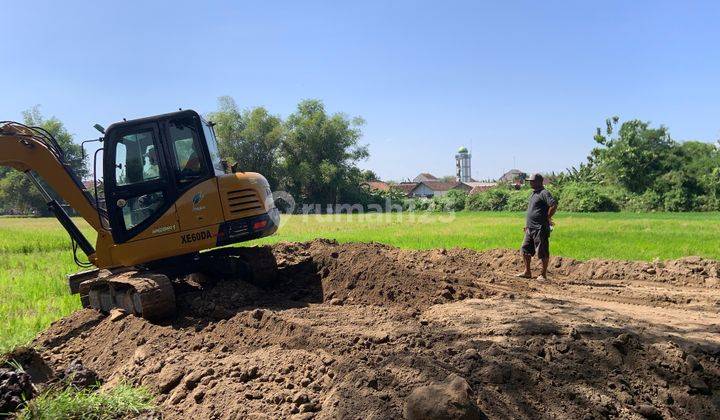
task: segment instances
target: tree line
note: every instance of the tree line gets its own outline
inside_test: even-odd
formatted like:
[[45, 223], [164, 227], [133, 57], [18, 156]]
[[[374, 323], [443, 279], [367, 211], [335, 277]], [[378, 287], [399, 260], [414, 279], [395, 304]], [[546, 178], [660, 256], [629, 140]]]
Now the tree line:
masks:
[[[720, 144], [697, 141], [678, 142], [671, 138], [668, 128], [663, 126], [654, 127], [648, 122], [635, 119], [621, 123], [618, 117], [607, 118], [602, 128], [597, 128], [594, 137], [596, 144], [585, 161], [559, 174], [553, 173], [545, 175], [549, 182], [547, 187], [560, 202], [559, 209], [563, 211], [582, 212], [621, 211], [645, 212], [662, 211], [676, 212], [689, 211], [720, 211]], [[429, 200], [405, 200], [402, 207], [423, 210], [449, 211], [468, 210], [495, 211], [520, 211], [525, 209], [530, 191], [528, 185], [516, 191], [513, 185], [506, 184], [475, 195], [469, 195], [460, 191], [450, 191], [447, 195]]]
[[[400, 190], [374, 191], [362, 187], [363, 182], [378, 179], [373, 171], [360, 169], [356, 164], [369, 156], [368, 148], [360, 143], [364, 121], [359, 117], [351, 118], [342, 113], [328, 113], [322, 101], [314, 99], [300, 101], [294, 112], [284, 119], [261, 106], [240, 110], [232, 97], [224, 96], [218, 99], [217, 109], [205, 116], [213, 123], [222, 156], [238, 170], [258, 172], [266, 176], [274, 191], [282, 190], [292, 194], [299, 210], [305, 202], [324, 206], [344, 203], [392, 205], [394, 209], [436, 211], [481, 210], [524, 210], [529, 189], [516, 190], [510, 185], [502, 185], [479, 194], [470, 195], [458, 190], [433, 199], [407, 199]], [[551, 192], [561, 200], [560, 210], [584, 212], [605, 211], [720, 211], [720, 149], [717, 144], [697, 141], [678, 142], [672, 139], [666, 126], [652, 127], [649, 122], [634, 120], [623, 122], [612, 116], [594, 134], [596, 145], [584, 162], [559, 174], [546, 174]], [[23, 174], [8, 168], [0, 168], [0, 213], [47, 214], [44, 200]], [[53, 134], [64, 151], [71, 167], [84, 179], [88, 174], [80, 147], [58, 118], [44, 118], [37, 106], [23, 113], [23, 123], [41, 127]]]
[[720, 144], [697, 141], [678, 142], [671, 138], [666, 126], [652, 127], [649, 122], [636, 119], [620, 123], [618, 116], [607, 119], [603, 128], [597, 128], [594, 138], [597, 145], [578, 168], [572, 168], [557, 178], [557, 188], [565, 198], [564, 206], [575, 211], [720, 211]]

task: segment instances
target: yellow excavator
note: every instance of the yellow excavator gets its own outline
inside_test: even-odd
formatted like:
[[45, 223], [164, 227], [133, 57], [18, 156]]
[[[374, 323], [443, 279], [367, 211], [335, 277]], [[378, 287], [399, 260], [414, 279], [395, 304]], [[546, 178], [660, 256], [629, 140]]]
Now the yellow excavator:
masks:
[[[267, 180], [259, 173], [229, 171], [220, 157], [212, 124], [191, 109], [171, 113], [115, 123], [106, 128], [94, 125], [102, 134], [102, 147], [96, 152], [93, 167], [96, 176], [98, 152], [102, 151], [102, 192], [98, 192], [97, 177], [93, 181], [94, 194], [90, 194], [66, 160], [63, 151], [51, 134], [39, 127], [31, 127], [12, 121], [0, 122], [0, 165], [23, 171], [39, 190], [51, 211], [70, 235], [75, 261], [79, 266], [96, 268], [67, 276], [71, 292], [79, 293], [83, 306], [107, 312], [116, 307], [152, 320], [172, 316], [176, 310], [173, 282], [195, 272], [224, 277], [242, 277], [257, 283], [267, 283], [275, 277], [276, 263], [269, 250], [259, 247], [220, 247], [270, 235], [277, 230], [280, 218]], [[54, 196], [58, 196], [77, 212], [97, 233], [95, 248], [90, 244]], [[81, 261], [77, 254], [78, 248], [85, 254], [87, 261]]]

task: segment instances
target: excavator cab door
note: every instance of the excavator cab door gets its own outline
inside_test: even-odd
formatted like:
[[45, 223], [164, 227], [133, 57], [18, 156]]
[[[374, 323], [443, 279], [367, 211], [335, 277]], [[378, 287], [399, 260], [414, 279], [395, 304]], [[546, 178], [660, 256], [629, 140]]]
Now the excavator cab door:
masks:
[[[114, 242], [119, 243], [167, 233], [164, 229], [151, 228], [155, 222], [162, 223], [166, 220], [173, 226], [178, 220], [181, 229], [186, 230], [205, 226], [219, 217], [212, 217], [211, 210], [220, 208], [219, 202], [214, 205], [207, 204], [214, 200], [219, 200], [217, 184], [205, 182], [224, 173], [212, 128], [195, 111], [187, 110], [173, 113], [113, 124], [108, 128], [105, 138], [104, 180], [106, 200]], [[178, 198], [188, 194], [194, 199], [181, 200], [181, 205], [177, 206]], [[195, 205], [195, 198], [207, 197], [202, 205]]]
[[106, 135], [104, 174], [106, 199], [113, 237], [116, 243], [126, 242], [143, 231], [174, 205], [169, 175], [158, 121], [119, 126]]

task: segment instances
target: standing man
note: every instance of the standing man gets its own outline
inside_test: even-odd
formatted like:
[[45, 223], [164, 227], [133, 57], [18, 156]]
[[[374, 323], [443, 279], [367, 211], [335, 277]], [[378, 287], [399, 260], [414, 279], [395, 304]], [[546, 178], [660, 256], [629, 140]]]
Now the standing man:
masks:
[[525, 271], [516, 276], [528, 279], [532, 277], [531, 268], [531, 259], [535, 254], [542, 262], [542, 274], [536, 279], [541, 280], [547, 280], [547, 270], [549, 259], [549, 244], [550, 228], [553, 223], [552, 218], [557, 208], [557, 203], [550, 193], [544, 188], [542, 175], [536, 173], [526, 180], [529, 181], [533, 191], [529, 199], [526, 220], [526, 225], [524, 229], [525, 235], [521, 250], [523, 254], [525, 267]]

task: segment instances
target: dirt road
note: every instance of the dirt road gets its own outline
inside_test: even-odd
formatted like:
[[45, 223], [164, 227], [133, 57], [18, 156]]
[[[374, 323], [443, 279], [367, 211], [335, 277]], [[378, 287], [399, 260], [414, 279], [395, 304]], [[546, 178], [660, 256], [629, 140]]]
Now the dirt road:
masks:
[[36, 339], [41, 358], [25, 363], [36, 381], [43, 382], [78, 358], [111, 386], [123, 379], [155, 391], [166, 418], [399, 418], [412, 415], [407, 406], [414, 389], [460, 377], [469, 384], [468, 397], [488, 418], [720, 418], [720, 285], [717, 262], [693, 258], [662, 263], [592, 261], [583, 263], [554, 257], [547, 283], [513, 278], [522, 263], [516, 251], [498, 250], [481, 253], [465, 250], [408, 251], [377, 244], [337, 244], [329, 241], [277, 245], [273, 249], [281, 268], [278, 284], [268, 291], [237, 281], [182, 285], [179, 289], [181, 311], [178, 318], [162, 326], [131, 316], [107, 317], [86, 309], [59, 321]]

